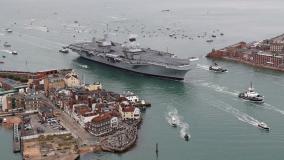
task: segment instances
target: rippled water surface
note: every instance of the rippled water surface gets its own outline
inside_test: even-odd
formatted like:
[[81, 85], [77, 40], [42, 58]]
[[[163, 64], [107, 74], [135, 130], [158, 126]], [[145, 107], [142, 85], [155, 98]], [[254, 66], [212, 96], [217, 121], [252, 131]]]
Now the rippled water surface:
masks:
[[[182, 160], [193, 159], [252, 160], [283, 159], [284, 139], [284, 108], [283, 104], [284, 90], [284, 74], [267, 70], [257, 69], [247, 66], [231, 62], [218, 62], [230, 71], [223, 74], [216, 74], [208, 71], [208, 66], [213, 62], [203, 57], [213, 48], [221, 48], [240, 41], [247, 41], [260, 40], [278, 35], [283, 33], [284, 0], [200, 0], [196, 1], [192, 0], [103, 0], [0, 0], [0, 57], [6, 55], [5, 59], [0, 58], [6, 64], [0, 64], [0, 69], [34, 71], [55, 68], [74, 68], [88, 82], [101, 81], [106, 89], [113, 90], [121, 93], [126, 90], [130, 90], [152, 103], [152, 107], [144, 114], [144, 121], [139, 134], [137, 145], [130, 151], [119, 155], [107, 153], [82, 155], [82, 159], [118, 160], [116, 159], [131, 160], [160, 159], [167, 160], [178, 159]], [[122, 42], [126, 41], [130, 33], [137, 34], [141, 46], [175, 53], [179, 57], [185, 58], [195, 56], [200, 58], [192, 71], [188, 72], [184, 81], [173, 81], [148, 77], [111, 68], [82, 59], [75, 53], [59, 54], [58, 49], [73, 42], [90, 40], [93, 36], [102, 37], [108, 28], [111, 38], [115, 41]], [[169, 126], [166, 117], [170, 109], [176, 109], [178, 113], [189, 126], [190, 142], [185, 142], [180, 136], [180, 131]], [[11, 131], [0, 127], [0, 159], [21, 159], [20, 155], [13, 155], [11, 145]], [[257, 91], [264, 95], [266, 102], [262, 105], [252, 104], [237, 98], [238, 93], [246, 89], [252, 80]], [[255, 126], [260, 121], [266, 122], [271, 128], [271, 132], [264, 132]], [[159, 157], [155, 155], [155, 143], [159, 143]], [[205, 43], [213, 34], [217, 36], [212, 43]], [[5, 33], [4, 28], [12, 28], [14, 32], [10, 34]], [[2, 47], [5, 40], [13, 46], [9, 48]], [[16, 57], [10, 54], [10, 50], [15, 50], [19, 53]], [[176, 39], [168, 36], [174, 32], [178, 35]], [[160, 12], [168, 8], [170, 12]], [[224, 32], [224, 36], [219, 35]]]

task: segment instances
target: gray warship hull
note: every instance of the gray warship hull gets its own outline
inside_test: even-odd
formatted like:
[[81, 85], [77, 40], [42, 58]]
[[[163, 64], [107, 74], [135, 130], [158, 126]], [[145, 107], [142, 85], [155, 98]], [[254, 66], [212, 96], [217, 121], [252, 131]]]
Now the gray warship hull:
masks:
[[77, 43], [69, 45], [68, 48], [77, 53], [83, 58], [99, 63], [101, 63], [113, 67], [142, 74], [146, 75], [179, 80], [183, 80], [186, 74], [191, 68], [191, 66], [188, 59], [181, 59], [173, 57], [173, 54], [153, 50], [149, 49], [142, 49], [126, 50], [122, 44], [118, 43], [110, 42], [108, 45], [102, 46], [102, 43], [107, 41], [98, 41]]
[[107, 65], [113, 67], [117, 68], [134, 72], [139, 73], [145, 75], [157, 77], [172, 79], [179, 80], [183, 80], [185, 75], [188, 71], [189, 70], [179, 70], [175, 69], [167, 68], [164, 66], [160, 66], [148, 64], [137, 64], [117, 63], [111, 63], [104, 58], [97, 56], [93, 56], [91, 57], [86, 54], [79, 51], [72, 50], [78, 53], [82, 58], [95, 62]]

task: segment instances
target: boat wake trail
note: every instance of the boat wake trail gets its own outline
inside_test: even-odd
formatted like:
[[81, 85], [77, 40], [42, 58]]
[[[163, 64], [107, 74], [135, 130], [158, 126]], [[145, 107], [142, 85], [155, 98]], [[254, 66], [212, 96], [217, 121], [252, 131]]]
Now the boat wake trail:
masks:
[[188, 135], [189, 140], [191, 137], [191, 135], [189, 133], [189, 125], [188, 123], [184, 121], [182, 116], [178, 114], [178, 112], [176, 108], [170, 108], [167, 110], [169, 110], [167, 114], [166, 115], [166, 119], [169, 124], [173, 123], [172, 122], [172, 119], [175, 119], [176, 121], [177, 126], [180, 128], [180, 137], [184, 139], [185, 135]]
[[209, 71], [209, 67], [210, 66], [206, 65], [197, 64], [196, 66], [197, 68]]
[[229, 91], [227, 87], [220, 86], [215, 84], [213, 84], [209, 82], [202, 82], [198, 84], [201, 85], [201, 86], [210, 88], [218, 92], [228, 94], [234, 96], [238, 96], [238, 92], [236, 91], [233, 92]]
[[284, 115], [284, 111], [270, 104], [266, 103], [263, 104], [265, 109], [267, 109], [275, 111], [282, 114], [283, 115]]
[[4, 49], [2, 50], [0, 51], [2, 52], [9, 53], [13, 53], [11, 52], [13, 51]]
[[210, 104], [214, 107], [231, 114], [239, 120], [241, 121], [257, 127], [260, 122], [260, 121], [251, 116], [247, 114], [242, 112], [230, 105], [225, 103], [226, 102], [220, 101], [218, 99], [219, 104]]

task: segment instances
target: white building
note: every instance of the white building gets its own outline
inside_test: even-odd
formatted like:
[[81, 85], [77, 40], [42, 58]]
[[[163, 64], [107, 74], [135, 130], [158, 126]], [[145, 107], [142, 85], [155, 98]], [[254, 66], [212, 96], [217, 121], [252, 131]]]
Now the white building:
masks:
[[125, 95], [125, 98], [131, 102], [135, 103], [139, 101], [140, 100], [138, 96], [134, 95], [134, 93], [128, 91]]

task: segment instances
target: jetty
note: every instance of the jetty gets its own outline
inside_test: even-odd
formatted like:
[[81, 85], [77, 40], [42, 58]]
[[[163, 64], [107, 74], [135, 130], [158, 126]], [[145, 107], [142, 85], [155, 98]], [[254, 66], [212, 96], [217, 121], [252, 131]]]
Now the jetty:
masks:
[[18, 124], [14, 124], [13, 127], [13, 152], [16, 153], [21, 151], [21, 146], [20, 137], [19, 133]]

